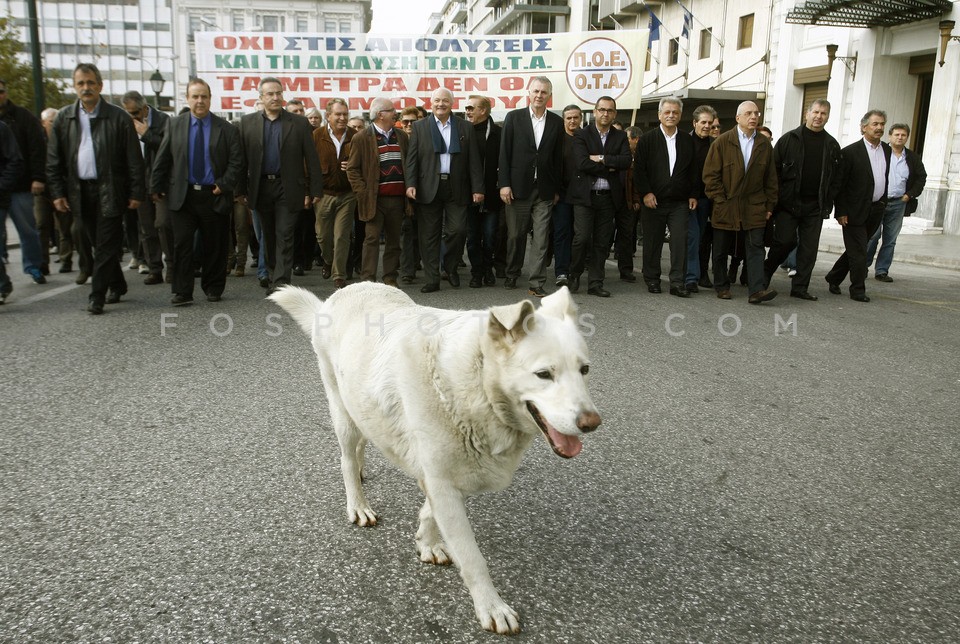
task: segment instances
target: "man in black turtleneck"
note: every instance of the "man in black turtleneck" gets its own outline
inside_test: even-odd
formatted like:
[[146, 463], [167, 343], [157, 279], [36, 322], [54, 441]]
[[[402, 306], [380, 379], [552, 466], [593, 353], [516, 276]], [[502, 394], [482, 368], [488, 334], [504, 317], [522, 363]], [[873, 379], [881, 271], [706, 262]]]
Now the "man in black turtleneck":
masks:
[[829, 217], [838, 189], [838, 170], [841, 156], [839, 143], [823, 129], [829, 118], [830, 104], [824, 98], [813, 101], [806, 113], [804, 124], [784, 135], [775, 145], [774, 156], [779, 183], [779, 199], [774, 215], [775, 230], [773, 242], [764, 265], [766, 280], [768, 285], [773, 275], [796, 245], [797, 249], [797, 271], [792, 280], [791, 297], [813, 301], [819, 299], [807, 291], [816, 260], [823, 219]]
[[495, 286], [496, 282], [493, 265], [497, 239], [498, 222], [503, 211], [504, 205], [500, 197], [498, 185], [498, 162], [500, 150], [501, 128], [490, 117], [491, 103], [488, 98], [478, 95], [470, 95], [465, 108], [466, 119], [473, 125], [483, 167], [485, 199], [482, 203], [471, 204], [468, 210], [468, 230], [466, 243], [468, 256], [471, 264], [471, 276], [470, 287]]

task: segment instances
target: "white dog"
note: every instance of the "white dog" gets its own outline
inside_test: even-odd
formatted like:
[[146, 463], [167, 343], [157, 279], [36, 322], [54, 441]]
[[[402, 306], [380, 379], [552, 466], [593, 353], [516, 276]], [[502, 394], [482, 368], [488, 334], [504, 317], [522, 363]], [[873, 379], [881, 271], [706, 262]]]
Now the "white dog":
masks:
[[483, 628], [503, 634], [520, 632], [518, 614], [499, 597], [467, 517], [464, 500], [469, 495], [507, 488], [530, 441], [540, 432], [557, 455], [571, 459], [581, 451], [581, 433], [593, 431], [602, 423], [587, 388], [588, 352], [577, 326], [576, 308], [566, 287], [543, 299], [539, 311], [528, 301], [481, 311], [450, 311], [419, 306], [398, 289], [375, 283], [361, 283], [336, 292], [325, 303], [304, 289], [285, 286], [269, 297], [288, 312], [310, 337], [316, 353], [340, 449], [349, 520], [361, 526], [376, 525], [377, 515], [366, 500], [361, 484], [364, 446], [369, 439], [392, 462], [416, 480], [427, 498], [420, 512], [416, 544], [421, 561], [438, 564], [456, 563], [473, 600], [475, 612]]

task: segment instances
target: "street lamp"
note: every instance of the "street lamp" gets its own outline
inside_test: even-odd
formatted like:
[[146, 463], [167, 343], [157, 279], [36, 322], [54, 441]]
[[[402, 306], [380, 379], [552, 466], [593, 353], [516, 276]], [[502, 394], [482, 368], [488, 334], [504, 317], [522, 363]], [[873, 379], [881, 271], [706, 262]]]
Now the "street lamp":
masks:
[[156, 108], [160, 110], [160, 96], [166, 81], [158, 68], [151, 76], [149, 79], [156, 98]]

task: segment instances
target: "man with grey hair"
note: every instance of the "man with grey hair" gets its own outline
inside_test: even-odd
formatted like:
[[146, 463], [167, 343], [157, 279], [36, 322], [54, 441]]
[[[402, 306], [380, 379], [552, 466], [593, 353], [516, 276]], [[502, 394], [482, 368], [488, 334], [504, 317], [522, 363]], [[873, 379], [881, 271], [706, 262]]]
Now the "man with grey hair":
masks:
[[[394, 127], [396, 110], [390, 99], [380, 97], [373, 99], [370, 109], [371, 126], [364, 128], [352, 137], [345, 173], [356, 196], [356, 208], [358, 219], [365, 223], [361, 279], [376, 282], [381, 232], [385, 240], [382, 277], [385, 284], [399, 288], [397, 281], [401, 258], [402, 229], [404, 217], [412, 214], [412, 209], [404, 195], [406, 188], [404, 161], [408, 153], [409, 138], [402, 129]], [[337, 282], [337, 287], [341, 289], [344, 283]]]
[[[674, 97], [663, 97], [658, 106], [659, 127], [648, 131], [638, 141], [634, 162], [634, 190], [643, 197], [640, 216], [643, 233], [643, 278], [650, 293], [661, 293], [661, 257], [666, 229], [670, 230], [670, 294], [685, 298], [690, 296], [685, 284], [688, 222], [691, 212], [697, 208], [697, 186], [694, 173], [695, 162], [693, 139], [678, 128], [682, 112], [682, 101]], [[627, 279], [622, 269], [620, 278]]]
[[823, 129], [829, 118], [831, 104], [823, 98], [812, 102], [805, 114], [804, 124], [784, 134], [775, 146], [774, 157], [779, 183], [779, 198], [774, 217], [774, 237], [764, 268], [768, 284], [778, 268], [793, 249], [797, 249], [796, 274], [792, 277], [791, 297], [815, 302], [817, 297], [807, 291], [816, 260], [823, 220], [829, 216], [840, 187], [838, 182], [841, 153], [839, 143]]
[[761, 112], [753, 101], [745, 101], [738, 106], [736, 117], [737, 126], [719, 136], [709, 149], [703, 172], [705, 191], [714, 204], [712, 219], [714, 231], [714, 285], [719, 299], [731, 299], [727, 257], [732, 253], [737, 231], [744, 231], [750, 304], [760, 304], [776, 297], [776, 291], [766, 289], [763, 263], [765, 258], [764, 235], [766, 224], [777, 202], [778, 186], [773, 160], [773, 147], [768, 138], [757, 133]]
[[836, 196], [835, 218], [842, 227], [845, 250], [825, 277], [830, 293], [840, 295], [840, 286], [849, 272], [850, 280], [849, 296], [853, 301], [870, 302], [865, 290], [865, 281], [867, 274], [867, 243], [880, 225], [888, 200], [888, 176], [891, 154], [891, 147], [881, 140], [886, 126], [886, 112], [877, 109], [866, 112], [860, 123], [863, 138], [842, 149], [839, 173], [839, 184], [842, 188]]
[[312, 129], [305, 117], [283, 110], [283, 86], [278, 78], [266, 77], [259, 82], [259, 94], [265, 110], [243, 116], [240, 121], [241, 140], [248, 168], [237, 188], [237, 194], [241, 201], [257, 211], [261, 219], [265, 261], [268, 275], [261, 283], [271, 293], [282, 284], [290, 284], [294, 257], [294, 239], [299, 213], [321, 199], [323, 193], [321, 168], [312, 137]]
[[507, 260], [505, 288], [514, 289], [523, 269], [528, 235], [532, 231], [533, 266], [529, 278], [529, 294], [539, 297], [545, 296], [544, 287], [552, 207], [560, 200], [562, 176], [564, 126], [562, 117], [546, 110], [552, 93], [552, 84], [547, 77], [534, 77], [528, 85], [529, 106], [511, 111], [504, 120], [498, 170], [499, 174], [500, 196], [505, 204], [505, 217], [507, 225]]
[[350, 149], [350, 142], [356, 132], [347, 127], [349, 107], [343, 98], [330, 98], [326, 105], [326, 124], [313, 131], [313, 141], [318, 154], [323, 175], [324, 194], [320, 202], [315, 205], [316, 220], [315, 231], [323, 259], [321, 275], [325, 280], [333, 276], [335, 286], [342, 287], [345, 283], [347, 264], [358, 196], [353, 191], [346, 171]]
[[442, 261], [450, 285], [454, 288], [460, 287], [458, 266], [463, 254], [467, 229], [467, 208], [470, 203], [483, 203], [485, 196], [482, 164], [474, 130], [471, 123], [452, 115], [453, 95], [447, 88], [439, 88], [433, 91], [431, 98], [432, 115], [418, 121], [413, 126], [409, 151], [404, 160], [404, 177], [407, 197], [414, 201], [417, 212], [421, 259], [427, 283], [420, 290], [424, 293], [438, 292], [441, 273], [441, 236], [446, 243]]
[[[154, 285], [163, 283], [164, 254], [172, 266], [173, 252], [173, 235], [168, 216], [166, 199], [155, 201], [146, 198], [134, 213], [133, 231], [128, 231], [128, 244], [134, 258], [138, 256], [138, 245], [142, 246], [142, 257], [146, 263], [148, 275], [144, 280], [145, 285]], [[150, 186], [153, 165], [168, 124], [169, 116], [149, 106], [140, 92], [130, 91], [123, 96], [121, 102], [125, 111], [130, 115], [137, 133], [144, 160], [145, 172], [145, 185]]]

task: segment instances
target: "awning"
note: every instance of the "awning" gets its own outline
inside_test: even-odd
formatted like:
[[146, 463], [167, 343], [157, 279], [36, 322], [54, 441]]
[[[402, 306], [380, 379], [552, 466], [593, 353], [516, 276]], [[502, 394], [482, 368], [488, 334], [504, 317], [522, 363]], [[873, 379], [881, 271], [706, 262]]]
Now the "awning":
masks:
[[890, 27], [938, 17], [952, 8], [953, 2], [949, 0], [873, 0], [869, 1], [843, 0], [826, 0], [821, 2], [801, 2], [787, 14], [786, 22], [794, 24], [837, 26], [846, 27]]

